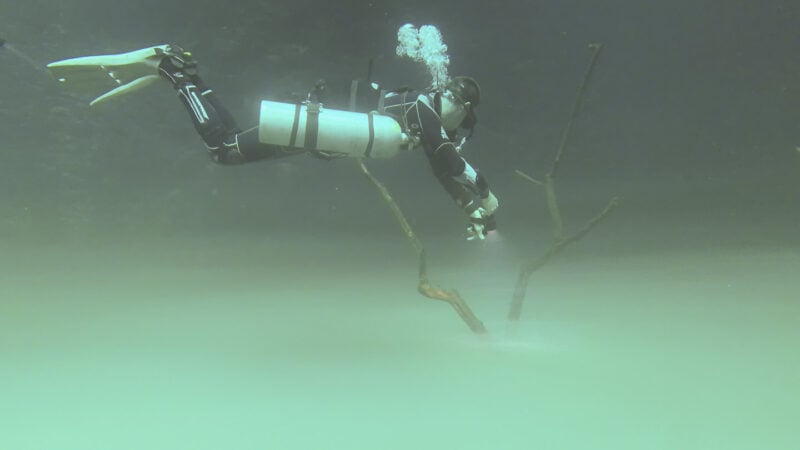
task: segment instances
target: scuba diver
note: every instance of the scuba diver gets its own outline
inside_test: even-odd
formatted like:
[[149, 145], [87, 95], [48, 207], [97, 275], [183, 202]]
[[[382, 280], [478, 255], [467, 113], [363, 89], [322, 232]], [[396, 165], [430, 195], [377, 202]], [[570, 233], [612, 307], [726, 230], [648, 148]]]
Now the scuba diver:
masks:
[[[327, 86], [319, 81], [305, 101], [294, 104], [262, 101], [258, 126], [242, 131], [214, 92], [199, 76], [197, 63], [192, 54], [175, 45], [160, 45], [123, 54], [82, 57], [52, 63], [47, 66], [57, 79], [66, 85], [89, 84], [93, 75], [102, 74], [99, 87], [102, 93], [91, 104], [137, 89], [160, 78], [169, 81], [188, 112], [196, 130], [204, 142], [213, 160], [219, 164], [234, 165], [307, 153], [327, 159], [342, 156], [369, 157], [390, 157], [405, 149], [423, 148], [435, 177], [468, 218], [467, 240], [482, 239], [496, 227], [494, 217], [498, 202], [485, 177], [460, 156], [460, 145], [455, 144], [458, 128], [472, 130], [477, 122], [475, 111], [480, 102], [480, 87], [474, 79], [464, 76], [453, 77], [442, 89], [423, 91], [410, 90], [380, 91], [373, 85], [367, 89], [376, 102], [367, 114], [323, 108], [320, 100]], [[351, 91], [351, 110], [355, 93]]]

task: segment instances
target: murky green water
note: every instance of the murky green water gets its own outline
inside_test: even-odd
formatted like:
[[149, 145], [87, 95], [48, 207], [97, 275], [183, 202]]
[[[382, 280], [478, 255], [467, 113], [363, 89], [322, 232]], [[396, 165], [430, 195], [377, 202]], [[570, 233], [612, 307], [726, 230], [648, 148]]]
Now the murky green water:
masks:
[[[524, 320], [512, 326], [504, 318], [515, 274], [515, 263], [446, 264], [435, 258], [430, 271], [434, 282], [458, 288], [492, 332], [488, 337], [473, 337], [446, 305], [426, 300], [415, 293], [415, 267], [405, 243], [397, 239], [366, 250], [347, 238], [324, 245], [295, 236], [271, 240], [197, 239], [7, 247], [0, 291], [0, 448], [7, 449], [411, 449], [711, 449], [790, 449], [796, 443], [800, 379], [798, 286], [795, 280], [800, 254], [790, 251], [672, 253], [593, 259], [565, 258], [534, 279]], [[283, 255], [282, 268], [266, 255]]]

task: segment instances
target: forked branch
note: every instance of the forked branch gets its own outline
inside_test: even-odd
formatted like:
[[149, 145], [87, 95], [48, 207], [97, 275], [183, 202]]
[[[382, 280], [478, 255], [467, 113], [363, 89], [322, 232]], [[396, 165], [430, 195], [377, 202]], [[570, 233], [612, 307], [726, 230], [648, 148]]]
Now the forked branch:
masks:
[[449, 303], [472, 331], [477, 334], [483, 334], [487, 332], [483, 324], [475, 315], [471, 309], [456, 290], [447, 290], [436, 287], [429, 280], [427, 273], [427, 266], [426, 253], [423, 245], [405, 217], [402, 211], [393, 199], [387, 188], [373, 176], [360, 158], [358, 163], [362, 172], [373, 184], [377, 188], [383, 199], [389, 207], [400, 225], [405, 235], [419, 258], [418, 275], [418, 292], [424, 296]]
[[544, 188], [548, 211], [553, 227], [553, 241], [546, 252], [521, 266], [508, 314], [508, 319], [516, 321], [520, 318], [527, 289], [531, 275], [538, 270], [562, 251], [569, 245], [581, 239], [611, 213], [618, 205], [618, 198], [613, 198], [603, 210], [587, 222], [583, 228], [569, 236], [564, 237], [564, 224], [556, 194], [555, 185], [555, 179], [571, 133], [575, 119], [579, 114], [591, 76], [602, 48], [602, 44], [589, 44], [592, 53], [575, 101], [570, 118], [563, 132], [551, 166], [543, 181], [539, 181], [519, 170], [515, 171], [518, 176], [539, 188]]

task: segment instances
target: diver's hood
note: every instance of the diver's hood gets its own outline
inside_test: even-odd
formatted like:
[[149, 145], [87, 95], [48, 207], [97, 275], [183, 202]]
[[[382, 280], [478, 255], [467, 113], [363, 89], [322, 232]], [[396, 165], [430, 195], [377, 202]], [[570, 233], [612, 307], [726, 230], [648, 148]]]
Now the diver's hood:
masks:
[[481, 103], [481, 90], [479, 85], [474, 78], [466, 76], [456, 76], [447, 83], [446, 87], [462, 104], [467, 105], [467, 117], [461, 122], [460, 127], [472, 131], [477, 124], [477, 117], [475, 113], [475, 108]]
[[466, 106], [452, 95], [448, 90], [438, 95], [441, 122], [444, 129], [448, 131], [454, 131], [459, 128], [468, 115], [468, 107]]

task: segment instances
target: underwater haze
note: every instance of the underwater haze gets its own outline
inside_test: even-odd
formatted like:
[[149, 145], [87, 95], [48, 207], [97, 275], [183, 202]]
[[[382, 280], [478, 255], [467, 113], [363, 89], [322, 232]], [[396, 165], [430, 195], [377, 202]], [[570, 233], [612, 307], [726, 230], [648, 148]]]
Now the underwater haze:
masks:
[[[541, 1], [458, 2], [145, 0], [136, 2], [0, 1], [0, 197], [0, 450], [174, 449], [796, 449], [800, 443], [800, 192], [800, 4], [790, 0], [641, 2]], [[483, 243], [464, 240], [465, 218], [436, 181], [422, 151], [365, 163], [385, 185], [425, 246], [429, 281], [443, 289], [456, 289], [488, 330], [475, 335], [448, 304], [418, 294], [418, 257], [383, 199], [353, 160], [322, 161], [305, 155], [239, 166], [214, 165], [172, 89], [165, 82], [89, 108], [90, 98], [62, 89], [45, 68], [46, 63], [78, 56], [119, 53], [163, 43], [180, 43], [200, 61], [200, 72], [245, 129], [257, 123], [260, 99], [283, 101], [306, 93], [320, 77], [338, 94], [368, 72], [383, 85], [424, 87], [431, 82], [423, 65], [396, 55], [397, 30], [406, 23], [438, 26], [448, 47], [451, 74], [475, 76], [483, 88], [475, 135], [464, 147], [464, 156], [486, 175], [501, 203], [496, 230]], [[553, 229], [544, 193], [515, 171], [543, 180], [552, 163], [596, 43], [602, 45], [555, 179], [567, 235], [578, 232], [616, 197], [620, 205], [531, 276], [520, 320], [506, 319], [520, 268], [553, 246]]]

